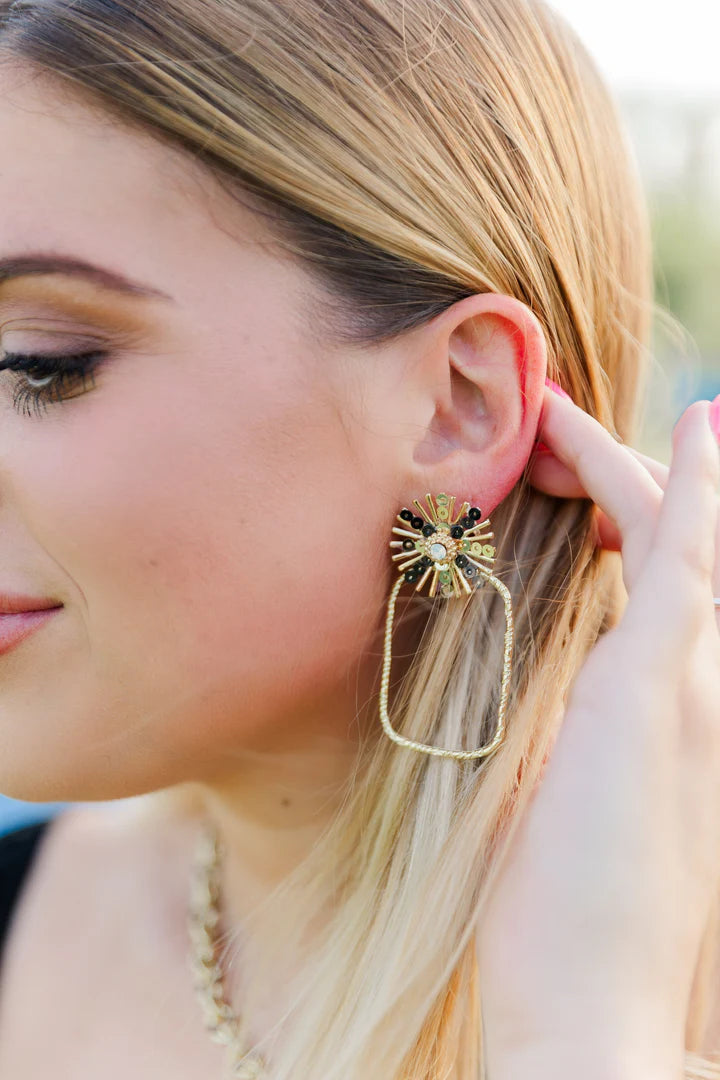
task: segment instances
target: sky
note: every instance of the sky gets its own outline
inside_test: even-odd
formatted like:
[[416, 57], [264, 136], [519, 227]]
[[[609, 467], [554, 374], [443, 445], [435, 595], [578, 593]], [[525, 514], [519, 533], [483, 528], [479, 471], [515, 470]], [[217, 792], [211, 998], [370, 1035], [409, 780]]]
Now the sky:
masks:
[[711, 0], [685, 0], [668, 3], [664, 0], [650, 3], [645, 0], [548, 0], [551, 6], [562, 13], [578, 32], [608, 80], [619, 90], [668, 90], [689, 98], [716, 95], [720, 101], [720, 6]]

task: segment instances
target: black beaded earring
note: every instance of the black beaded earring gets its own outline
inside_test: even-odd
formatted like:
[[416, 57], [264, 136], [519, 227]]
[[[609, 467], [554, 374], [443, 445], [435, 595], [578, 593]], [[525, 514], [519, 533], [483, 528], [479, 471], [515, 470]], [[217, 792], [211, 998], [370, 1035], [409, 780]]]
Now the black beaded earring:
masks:
[[[507, 588], [492, 572], [496, 550], [488, 541], [494, 537], [492, 531], [483, 531], [491, 524], [479, 508], [463, 501], [457, 516], [453, 517], [456, 498], [440, 492], [434, 501], [428, 492], [425, 496], [427, 508], [413, 498], [417, 513], [405, 507], [396, 515], [401, 526], [393, 526], [392, 532], [403, 539], [390, 540], [390, 547], [402, 549], [391, 556], [400, 574], [389, 596], [385, 634], [384, 660], [380, 694], [380, 717], [386, 734], [399, 745], [433, 755], [464, 760], [490, 755], [502, 742], [505, 734], [505, 718], [511, 669], [514, 629], [511, 596]], [[391, 640], [395, 603], [399, 590], [405, 582], [415, 584], [418, 594], [430, 578], [428, 595], [451, 599], [462, 598], [489, 583], [503, 596], [506, 620], [503, 672], [496, 733], [490, 743], [476, 750], [462, 751], [434, 747], [405, 738], [393, 729], [387, 711], [391, 656]]]

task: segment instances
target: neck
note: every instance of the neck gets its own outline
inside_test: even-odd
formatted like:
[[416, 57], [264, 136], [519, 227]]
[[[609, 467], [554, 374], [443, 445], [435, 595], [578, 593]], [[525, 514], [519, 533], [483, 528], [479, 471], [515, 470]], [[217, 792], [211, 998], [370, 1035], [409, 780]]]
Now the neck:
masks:
[[[361, 734], [383, 738], [378, 715], [377, 692], [380, 680], [382, 643], [370, 652], [369, 668], [346, 680], [343, 690], [310, 715], [294, 714], [282, 733], [274, 729], [263, 745], [258, 738], [251, 747], [245, 744], [233, 753], [233, 765], [211, 779], [193, 780], [155, 794], [158, 809], [166, 798], [170, 804], [170, 821], [181, 815], [191, 828], [182, 830], [189, 868], [199, 821], [208, 819], [216, 828], [221, 843], [220, 900], [225, 939], [242, 955], [234, 970], [229, 1001], [243, 1007], [242, 970], [262, 971], [267, 994], [267, 1009], [252, 1012], [256, 1039], [272, 1026], [282, 1012], [284, 990], [291, 974], [298, 970], [296, 958], [286, 953], [266, 964], [265, 956], [275, 956], [272, 919], [265, 922], [260, 916], [271, 893], [303, 861], [339, 811], [356, 768]], [[393, 683], [402, 678], [415, 650], [423, 621], [413, 619], [406, 628], [398, 620], [393, 661]], [[176, 884], [183, 902], [189, 894], [190, 879], [180, 875]], [[318, 927], [328, 912], [321, 910], [312, 913], [313, 927]]]

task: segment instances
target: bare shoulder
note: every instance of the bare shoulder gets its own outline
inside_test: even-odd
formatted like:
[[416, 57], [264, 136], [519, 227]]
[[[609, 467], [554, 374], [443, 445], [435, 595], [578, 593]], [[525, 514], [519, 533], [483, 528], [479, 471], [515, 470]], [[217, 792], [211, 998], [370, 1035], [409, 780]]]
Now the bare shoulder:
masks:
[[189, 823], [171, 824], [166, 815], [149, 813], [131, 800], [110, 804], [72, 806], [59, 813], [47, 827], [25, 881], [8, 931], [0, 977], [0, 1066], [4, 1060], [3, 1046], [30, 1039], [39, 1011], [47, 1028], [50, 1015], [66, 1025], [63, 1009], [90, 1014], [99, 989], [105, 993], [110, 979], [121, 983], [123, 971], [134, 961], [133, 948], [140, 954], [152, 942], [151, 958], [162, 972], [164, 959], [175, 955], [184, 933], [184, 865], [189, 835]]
[[26, 876], [8, 928], [0, 986], [5, 998], [5, 989], [19, 960], [27, 958], [27, 945], [31, 943], [42, 944], [58, 925], [68, 926], [78, 914], [77, 888], [83, 869], [87, 870], [88, 845], [91, 849], [93, 836], [97, 834], [93, 808], [87, 811], [81, 807], [72, 807], [59, 813], [48, 825], [36, 851]]
[[61, 1080], [124, 1080], [195, 1079], [220, 1074], [224, 1049], [207, 1038], [187, 970], [186, 900], [198, 819], [180, 812], [174, 799], [144, 798], [94, 806], [80, 805], [66, 809], [50, 824], [24, 886], [8, 940], [4, 971], [0, 972], [0, 1080], [42, 1080], [51, 1075]]
[[[0, 974], [0, 1076], [10, 1076], [18, 1064], [18, 1046], [31, 1045], [30, 1017], [36, 1004], [42, 1008], [59, 989], [61, 1003], [66, 999], [68, 991], [68, 973], [74, 970], [70, 955], [70, 943], [76, 943], [80, 932], [85, 933], [92, 928], [87, 923], [95, 917], [94, 905], [85, 902], [92, 875], [93, 849], [97, 849], [98, 826], [95, 822], [93, 808], [72, 807], [62, 811], [48, 824], [25, 877], [8, 925]], [[64, 983], [60, 973], [65, 968]]]
[[714, 957], [714, 963], [711, 967], [711, 973], [707, 979], [706, 990], [711, 1003], [709, 1018], [704, 1032], [703, 1045], [704, 1052], [711, 1052], [715, 1054], [720, 1053], [720, 914], [718, 917], [717, 927], [719, 932], [716, 944], [716, 951]]
[[172, 832], [163, 822], [137, 809], [130, 800], [111, 804], [72, 806], [60, 812], [49, 824], [42, 838], [23, 886], [7, 939], [5, 965], [11, 973], [17, 956], [26, 956], [30, 943], [60, 947], [75, 926], [82, 926], [86, 934], [91, 932], [96, 919], [104, 923], [122, 898], [122, 882], [131, 879], [135, 890], [142, 880], [142, 870], [162, 874], [172, 853]]

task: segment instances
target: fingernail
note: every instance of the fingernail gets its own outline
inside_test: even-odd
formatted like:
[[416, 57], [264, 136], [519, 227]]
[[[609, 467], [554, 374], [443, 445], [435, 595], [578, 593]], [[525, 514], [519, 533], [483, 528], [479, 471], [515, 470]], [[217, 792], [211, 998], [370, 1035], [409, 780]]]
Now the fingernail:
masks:
[[711, 403], [709, 414], [710, 424], [718, 443], [720, 443], [720, 393]]
[[573, 401], [570, 395], [556, 383], [546, 377], [545, 384], [555, 393], [567, 399]]

